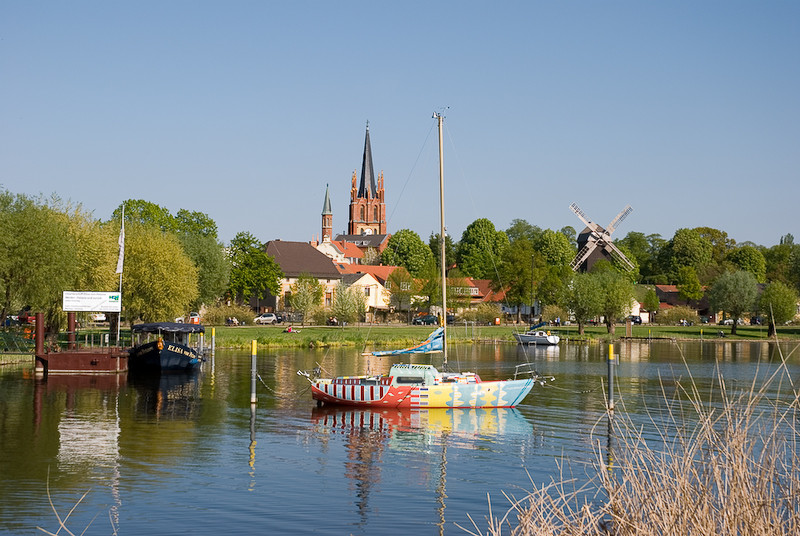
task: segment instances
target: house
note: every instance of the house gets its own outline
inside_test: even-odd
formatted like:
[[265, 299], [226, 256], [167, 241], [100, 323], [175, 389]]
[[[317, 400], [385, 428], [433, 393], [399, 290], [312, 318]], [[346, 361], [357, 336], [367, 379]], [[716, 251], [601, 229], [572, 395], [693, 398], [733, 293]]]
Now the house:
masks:
[[342, 275], [342, 283], [352, 288], [361, 289], [365, 297], [366, 313], [366, 322], [376, 322], [380, 319], [385, 321], [385, 317], [389, 310], [390, 292], [370, 273], [350, 273]]
[[321, 305], [328, 307], [332, 304], [336, 286], [343, 277], [331, 259], [307, 242], [298, 242], [274, 240], [266, 243], [266, 253], [273, 257], [283, 272], [284, 276], [280, 282], [280, 290], [276, 297], [268, 293], [256, 305], [257, 310], [278, 311], [291, 310], [291, 288], [302, 274], [307, 274], [317, 279], [324, 289], [324, 301]]
[[312, 241], [311, 245], [330, 258], [337, 264], [352, 264], [357, 265], [361, 263], [365, 253], [353, 243], [345, 241], [341, 241], [331, 240], [324, 236], [322, 242], [318, 243]]
[[[707, 296], [704, 294], [702, 299], [698, 301], [692, 300], [686, 300], [681, 297], [677, 285], [657, 285], [655, 287], [655, 291], [661, 305], [661, 310], [672, 308], [678, 306], [685, 306], [696, 310], [699, 316], [708, 316], [710, 313], [710, 308]], [[707, 289], [703, 288], [704, 293]]]

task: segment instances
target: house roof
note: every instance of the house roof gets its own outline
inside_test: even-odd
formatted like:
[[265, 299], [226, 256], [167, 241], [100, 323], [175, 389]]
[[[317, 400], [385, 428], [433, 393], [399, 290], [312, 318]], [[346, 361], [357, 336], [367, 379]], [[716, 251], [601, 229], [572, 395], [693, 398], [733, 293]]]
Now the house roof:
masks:
[[390, 236], [389, 234], [354, 234], [341, 234], [336, 236], [335, 241], [339, 242], [344, 241], [351, 243], [360, 248], [375, 248], [379, 251], [384, 247]]
[[352, 242], [334, 240], [330, 242], [337, 247], [336, 248], [344, 254], [345, 258], [363, 258], [364, 252]]
[[275, 259], [281, 269], [287, 277], [296, 277], [303, 273], [307, 273], [317, 278], [340, 279], [341, 275], [331, 259], [306, 242], [297, 242], [274, 240], [266, 243], [266, 252]]
[[474, 287], [478, 288], [479, 294], [478, 298], [479, 298], [481, 302], [502, 302], [505, 298], [505, 290], [496, 291], [492, 290], [491, 285], [492, 284], [491, 280], [485, 279], [479, 279], [467, 278]]
[[385, 285], [386, 281], [391, 273], [399, 267], [395, 266], [375, 265], [345, 264], [340, 263], [336, 265], [342, 274], [370, 274], [379, 282], [383, 285]]

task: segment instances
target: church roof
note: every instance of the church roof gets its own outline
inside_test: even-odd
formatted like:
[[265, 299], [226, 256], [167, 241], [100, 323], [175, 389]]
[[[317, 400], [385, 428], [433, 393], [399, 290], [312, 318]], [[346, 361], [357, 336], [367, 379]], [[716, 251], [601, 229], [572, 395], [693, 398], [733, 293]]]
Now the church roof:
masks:
[[329, 194], [329, 187], [326, 183], [326, 189], [324, 202], [323, 206], [322, 215], [332, 215], [332, 211], [330, 199]]
[[369, 132], [369, 126], [367, 123], [364, 151], [363, 155], [362, 166], [358, 196], [360, 198], [377, 198], [377, 189], [375, 180]]

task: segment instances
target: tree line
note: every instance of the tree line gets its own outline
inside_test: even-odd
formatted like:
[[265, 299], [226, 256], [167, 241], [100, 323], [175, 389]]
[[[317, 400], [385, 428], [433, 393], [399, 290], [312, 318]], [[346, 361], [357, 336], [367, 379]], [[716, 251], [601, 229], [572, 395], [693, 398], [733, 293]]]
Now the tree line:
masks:
[[[173, 215], [168, 209], [144, 200], [128, 200], [118, 206], [108, 221], [97, 220], [80, 206], [54, 197], [30, 197], [0, 189], [0, 321], [24, 307], [45, 312], [49, 327], [59, 326], [61, 294], [64, 290], [115, 290], [119, 284], [115, 272], [123, 204], [125, 219], [125, 248], [123, 288], [125, 314], [129, 320], [157, 321], [173, 318], [224, 299], [243, 304], [267, 291], [277, 295], [282, 274], [276, 262], [265, 252], [264, 244], [249, 232], [239, 232], [226, 247], [218, 238], [216, 222], [206, 214], [182, 209]], [[490, 220], [481, 217], [468, 226], [458, 241], [445, 236], [445, 259], [452, 292], [447, 301], [457, 307], [468, 305], [469, 297], [457, 292], [467, 277], [491, 280], [494, 290], [504, 292], [504, 300], [510, 307], [541, 303], [550, 316], [574, 315], [579, 324], [599, 315], [615, 322], [629, 306], [637, 283], [676, 284], [683, 298], [696, 301], [707, 295], [713, 307], [737, 317], [754, 311], [780, 322], [793, 318], [800, 286], [800, 247], [788, 233], [777, 244], [769, 247], [749, 243], [737, 244], [726, 232], [708, 227], [678, 229], [670, 239], [632, 231], [614, 243], [636, 267], [629, 272], [609, 261], [598, 262], [591, 274], [576, 274], [568, 267], [577, 250], [575, 228], [545, 229], [516, 218], [506, 230], [498, 230]], [[439, 280], [440, 237], [432, 232], [427, 243], [409, 228], [393, 233], [384, 252], [365, 256], [368, 262], [404, 267], [390, 278], [392, 298], [399, 309], [428, 308], [441, 300]], [[647, 309], [658, 310], [657, 297], [646, 295], [643, 300]], [[298, 308], [305, 291], [296, 288]], [[344, 295], [339, 310], [346, 311]], [[413, 296], [422, 300], [411, 304]]]
[[[633, 231], [614, 243], [635, 266], [630, 272], [611, 260], [597, 262], [590, 274], [576, 274], [569, 266], [577, 251], [577, 232], [570, 226], [557, 230], [543, 229], [522, 219], [514, 219], [507, 230], [498, 230], [490, 220], [482, 218], [471, 223], [456, 243], [450, 236], [445, 237], [445, 262], [451, 273], [456, 270], [457, 276], [491, 280], [495, 290], [504, 290], [506, 304], [513, 306], [531, 305], [538, 300], [553, 317], [573, 314], [581, 327], [588, 320], [600, 316], [605, 317], [610, 331], [635, 297], [634, 284], [675, 284], [682, 298], [688, 302], [698, 302], [706, 296], [712, 308], [737, 319], [746, 313], [761, 314], [769, 321], [781, 323], [793, 319], [797, 309], [797, 295], [800, 290], [800, 248], [790, 233], [782, 236], [778, 244], [768, 247], [747, 242], [739, 244], [724, 231], [708, 227], [680, 228], [668, 240], [657, 234], [648, 235]], [[405, 229], [393, 234], [380, 258], [383, 263], [404, 266], [413, 277], [428, 280], [434, 277], [441, 253], [441, 241], [438, 234], [431, 234], [427, 244], [413, 231]], [[658, 298], [652, 290], [641, 298], [647, 310], [658, 311]]]

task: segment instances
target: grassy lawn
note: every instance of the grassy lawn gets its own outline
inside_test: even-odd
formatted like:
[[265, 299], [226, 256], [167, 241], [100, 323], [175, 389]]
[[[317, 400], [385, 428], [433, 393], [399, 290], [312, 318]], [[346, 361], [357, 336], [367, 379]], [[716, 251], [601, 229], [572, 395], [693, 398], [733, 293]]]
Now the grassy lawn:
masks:
[[[426, 338], [433, 328], [429, 326], [386, 325], [357, 325], [344, 327], [310, 326], [305, 327], [295, 326], [299, 331], [295, 333], [284, 333], [285, 326], [240, 326], [236, 327], [220, 326], [215, 328], [216, 346], [222, 348], [250, 348], [251, 340], [257, 340], [258, 347], [316, 347], [339, 346], [362, 348], [385, 349], [400, 348], [415, 344]], [[639, 325], [633, 327], [632, 338], [719, 340], [768, 340], [766, 326], [737, 326], [737, 335], [731, 335], [731, 326], [702, 325], [694, 326], [673, 326]], [[483, 326], [467, 327], [457, 325], [448, 327], [448, 340], [457, 343], [500, 341], [514, 342], [513, 333], [526, 330], [526, 326]], [[610, 339], [605, 326], [588, 326], [583, 337], [578, 334], [577, 326], [549, 327], [551, 332], [558, 334], [563, 340], [589, 342], [606, 342]], [[783, 326], [778, 329], [778, 338], [784, 340], [800, 340], [800, 326]], [[616, 327], [615, 338], [625, 337], [625, 325]], [[206, 339], [211, 338], [211, 328], [207, 326]], [[726, 335], [720, 338], [719, 331]]]

